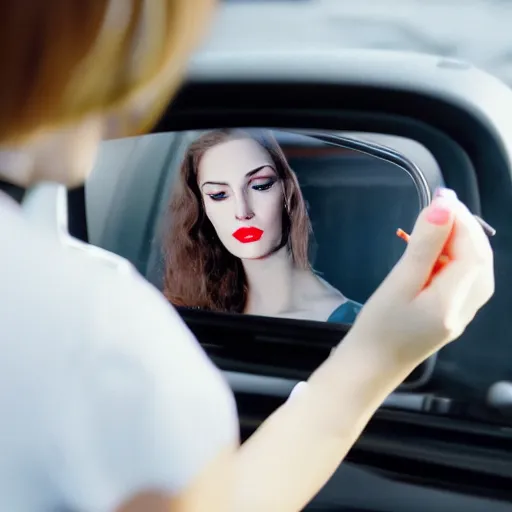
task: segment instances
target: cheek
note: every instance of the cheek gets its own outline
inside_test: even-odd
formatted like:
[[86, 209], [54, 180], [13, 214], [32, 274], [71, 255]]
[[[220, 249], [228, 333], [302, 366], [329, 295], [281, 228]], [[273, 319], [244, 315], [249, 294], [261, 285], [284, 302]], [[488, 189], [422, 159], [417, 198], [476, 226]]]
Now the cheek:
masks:
[[255, 192], [256, 197], [254, 202], [255, 212], [260, 220], [270, 227], [273, 225], [277, 227], [281, 227], [283, 204], [283, 196], [281, 191], [278, 189], [267, 193]]
[[215, 203], [208, 198], [205, 202], [205, 212], [207, 217], [212, 224], [215, 230], [218, 234], [222, 234], [224, 232], [229, 229], [229, 206], [226, 201], [224, 202]]

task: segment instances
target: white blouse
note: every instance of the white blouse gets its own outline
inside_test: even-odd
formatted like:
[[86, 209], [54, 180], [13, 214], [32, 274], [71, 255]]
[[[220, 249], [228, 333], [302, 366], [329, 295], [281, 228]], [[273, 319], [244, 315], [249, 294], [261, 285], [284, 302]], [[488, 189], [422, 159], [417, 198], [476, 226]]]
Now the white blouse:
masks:
[[0, 509], [19, 512], [61, 510], [110, 511], [142, 490], [152, 489], [175, 493], [187, 485], [220, 450], [238, 438], [238, 424], [234, 397], [219, 371], [214, 367], [177, 313], [156, 289], [149, 284], [125, 261], [112, 255], [104, 255], [56, 234], [50, 215], [44, 220], [37, 213], [42, 213], [53, 191], [47, 186], [33, 192], [23, 209], [4, 195], [0, 195], [0, 419]]

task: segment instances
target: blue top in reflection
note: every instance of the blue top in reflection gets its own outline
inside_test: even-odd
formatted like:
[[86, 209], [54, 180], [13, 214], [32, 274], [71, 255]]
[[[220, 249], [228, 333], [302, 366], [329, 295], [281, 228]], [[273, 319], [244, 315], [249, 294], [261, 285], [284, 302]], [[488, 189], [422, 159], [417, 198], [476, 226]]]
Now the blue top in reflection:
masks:
[[327, 321], [330, 323], [336, 323], [353, 324], [356, 318], [363, 306], [359, 303], [351, 300], [347, 300], [347, 301], [340, 305], [329, 317]]

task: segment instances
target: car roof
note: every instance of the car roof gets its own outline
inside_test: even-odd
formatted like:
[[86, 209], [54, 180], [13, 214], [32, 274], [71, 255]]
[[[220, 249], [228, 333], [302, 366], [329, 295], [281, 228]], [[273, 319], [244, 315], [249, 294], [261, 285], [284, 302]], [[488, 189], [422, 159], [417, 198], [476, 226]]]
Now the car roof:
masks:
[[213, 28], [202, 47], [202, 51], [241, 51], [287, 49], [385, 49], [433, 54], [469, 61], [512, 85], [512, 62], [509, 57], [512, 47], [512, 40], [509, 35], [509, 24], [512, 17], [512, 2], [477, 0], [429, 0], [381, 0], [369, 2], [343, 2], [339, 0], [288, 0], [274, 1], [248, 0], [240, 1], [233, 0], [221, 3]]

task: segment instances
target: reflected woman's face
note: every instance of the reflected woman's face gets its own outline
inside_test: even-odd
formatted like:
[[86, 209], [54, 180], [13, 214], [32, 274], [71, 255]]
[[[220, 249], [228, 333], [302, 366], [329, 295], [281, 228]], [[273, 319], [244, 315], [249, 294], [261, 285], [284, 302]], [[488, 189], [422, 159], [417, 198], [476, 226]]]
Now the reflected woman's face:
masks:
[[284, 200], [282, 183], [277, 174], [274, 163], [266, 150], [252, 139], [239, 139], [220, 144], [206, 151], [199, 164], [198, 179], [206, 214], [222, 243], [231, 254], [242, 259], [257, 259], [266, 257], [279, 247], [282, 240], [282, 213]]

